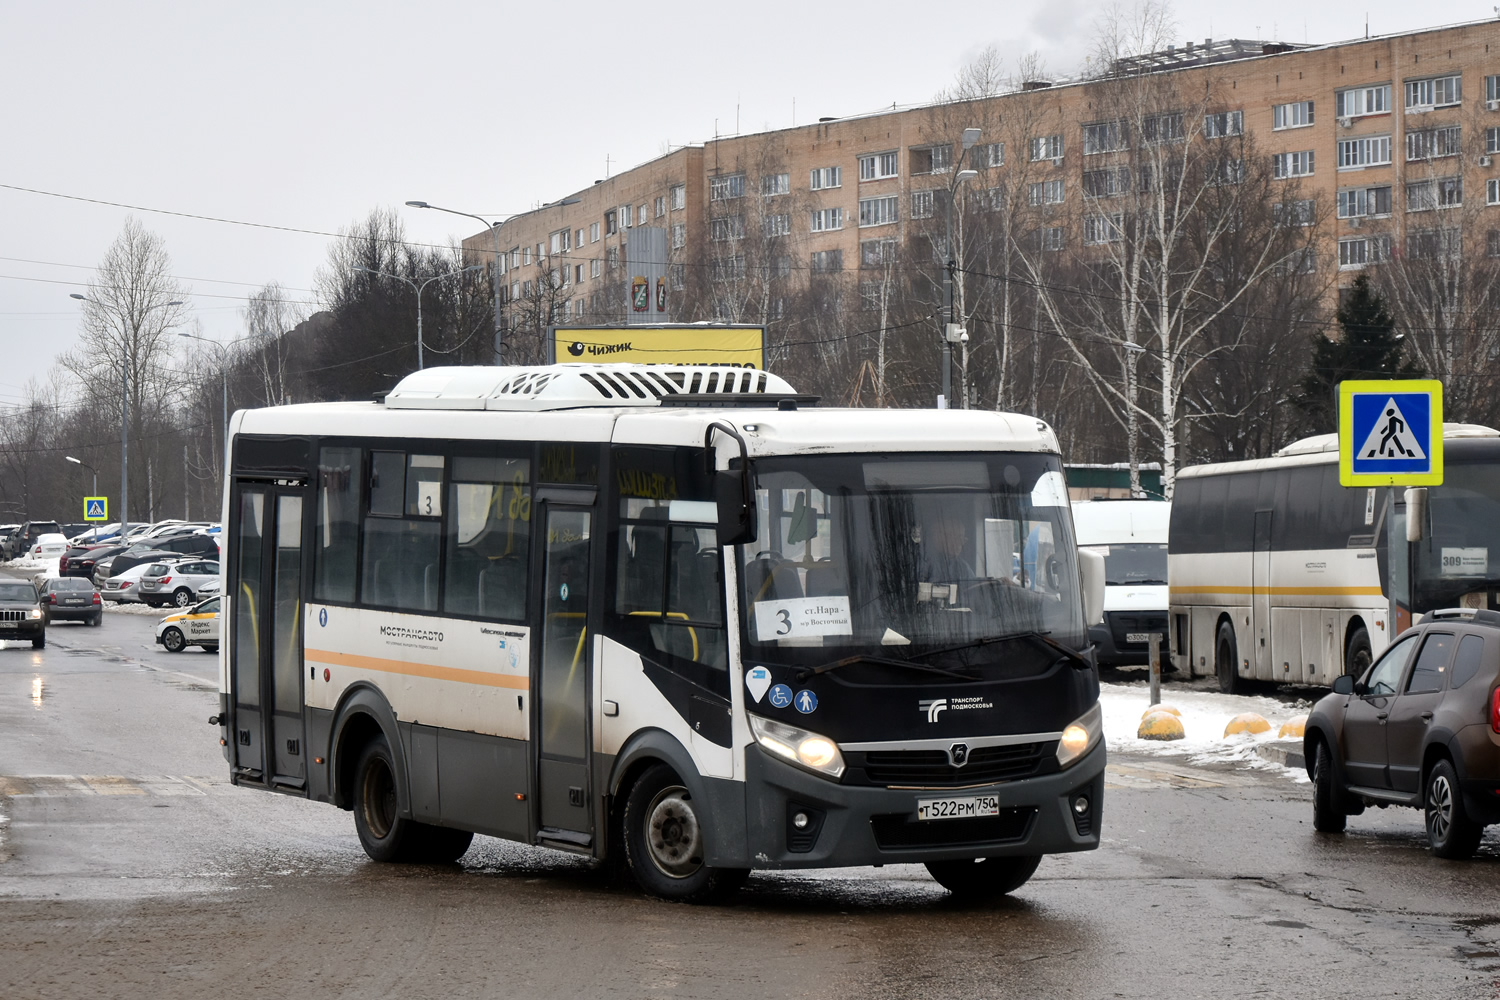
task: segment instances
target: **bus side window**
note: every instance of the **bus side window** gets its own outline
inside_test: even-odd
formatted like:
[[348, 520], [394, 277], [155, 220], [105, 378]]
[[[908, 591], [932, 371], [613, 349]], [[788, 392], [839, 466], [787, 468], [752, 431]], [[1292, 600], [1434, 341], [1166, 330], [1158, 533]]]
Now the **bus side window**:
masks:
[[[525, 617], [531, 508], [530, 463], [522, 458], [455, 457], [447, 493], [444, 610], [450, 613], [481, 617], [519, 620]], [[424, 502], [419, 492], [417, 502]]]
[[351, 602], [355, 599], [359, 514], [359, 485], [363, 482], [361, 449], [354, 447], [325, 447], [320, 449], [317, 484], [317, 519], [314, 531], [314, 598], [320, 600]]

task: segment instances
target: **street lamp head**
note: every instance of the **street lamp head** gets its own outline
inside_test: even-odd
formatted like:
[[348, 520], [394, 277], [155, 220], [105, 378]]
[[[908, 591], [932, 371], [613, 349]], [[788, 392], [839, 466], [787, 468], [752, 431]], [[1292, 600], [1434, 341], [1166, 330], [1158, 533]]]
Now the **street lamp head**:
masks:
[[962, 183], [973, 179], [978, 176], [978, 171], [973, 169], [965, 169], [957, 172], [955, 179], [956, 183]]
[[65, 456], [65, 460], [72, 463], [82, 465], [81, 460], [71, 456]]
[[483, 265], [476, 264], [464, 267], [462, 272], [473, 272], [480, 271], [484, 269]]
[[982, 133], [982, 129], [970, 127], [963, 130], [962, 137], [962, 147], [965, 151], [971, 148], [979, 141]]
[[79, 293], [69, 293], [71, 298], [82, 301], [90, 301], [86, 295]]
[[425, 209], [432, 207], [427, 202], [418, 200], [410, 200], [405, 202], [405, 206]]

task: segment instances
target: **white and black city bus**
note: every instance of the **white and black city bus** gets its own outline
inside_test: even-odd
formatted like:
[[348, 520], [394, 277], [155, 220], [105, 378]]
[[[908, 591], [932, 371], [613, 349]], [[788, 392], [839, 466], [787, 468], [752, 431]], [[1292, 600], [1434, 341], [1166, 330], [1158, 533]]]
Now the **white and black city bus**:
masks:
[[1430, 489], [1421, 542], [1407, 542], [1405, 493], [1397, 490], [1341, 487], [1338, 481], [1338, 435], [1320, 435], [1290, 445], [1272, 458], [1186, 468], [1177, 475], [1168, 542], [1171, 638], [1174, 667], [1185, 675], [1216, 674], [1222, 690], [1233, 691], [1242, 679], [1329, 685], [1343, 672], [1358, 675], [1418, 614], [1455, 605], [1496, 608], [1500, 577], [1500, 432], [1474, 425], [1446, 424], [1444, 428], [1445, 483]]
[[737, 886], [748, 870], [922, 862], [950, 890], [997, 893], [1022, 885], [1043, 855], [1098, 846], [1105, 753], [1085, 621], [1102, 604], [1103, 566], [1077, 554], [1054, 432], [1036, 419], [990, 413], [821, 409], [767, 372], [712, 367], [561, 365], [543, 368], [434, 368], [409, 376], [380, 401], [284, 406], [235, 414], [226, 513], [225, 650], [219, 723], [234, 782], [351, 808], [362, 845], [374, 860], [455, 860], [477, 832], [601, 858], [620, 855], [644, 889], [672, 899], [706, 899]]

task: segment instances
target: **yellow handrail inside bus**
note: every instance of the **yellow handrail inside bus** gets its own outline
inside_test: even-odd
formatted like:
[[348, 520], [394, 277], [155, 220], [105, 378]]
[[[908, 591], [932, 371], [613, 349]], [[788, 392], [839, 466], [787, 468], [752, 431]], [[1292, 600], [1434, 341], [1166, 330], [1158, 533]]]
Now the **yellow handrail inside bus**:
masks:
[[[688, 614], [681, 612], [670, 612], [662, 613], [646, 611], [634, 611], [627, 614], [631, 616], [640, 616], [676, 618], [685, 620], [689, 618]], [[697, 662], [699, 655], [699, 643], [694, 626], [688, 625], [688, 630], [692, 639], [693, 660]]]

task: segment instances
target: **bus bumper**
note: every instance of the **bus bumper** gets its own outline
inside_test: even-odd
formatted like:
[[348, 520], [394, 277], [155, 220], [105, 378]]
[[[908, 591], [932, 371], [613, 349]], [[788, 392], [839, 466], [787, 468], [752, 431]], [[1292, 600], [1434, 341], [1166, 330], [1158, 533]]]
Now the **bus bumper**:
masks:
[[[836, 784], [771, 757], [757, 746], [746, 747], [746, 802], [749, 867], [764, 869], [864, 866], [999, 856], [1028, 856], [1097, 849], [1102, 819], [1106, 752], [1102, 741], [1073, 766], [1061, 772], [995, 784], [957, 789], [909, 790]], [[976, 819], [917, 820], [917, 800], [979, 796], [996, 796], [1001, 816]], [[1088, 809], [1080, 816], [1073, 806], [1081, 798], [1087, 799]], [[807, 818], [800, 827], [795, 823], [799, 813]]]

